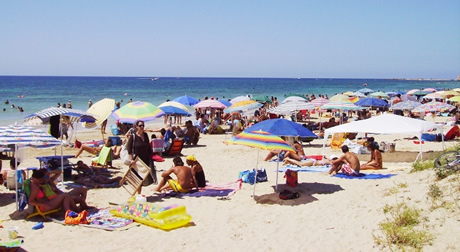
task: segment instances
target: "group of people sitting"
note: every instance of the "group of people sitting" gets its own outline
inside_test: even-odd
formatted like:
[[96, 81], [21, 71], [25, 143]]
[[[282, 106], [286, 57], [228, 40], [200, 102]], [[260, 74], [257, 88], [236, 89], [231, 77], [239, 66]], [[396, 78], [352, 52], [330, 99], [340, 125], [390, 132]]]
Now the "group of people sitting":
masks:
[[[176, 156], [173, 160], [173, 166], [169, 169], [161, 174], [162, 178], [158, 185], [156, 189], [158, 192], [170, 189], [176, 192], [181, 193], [188, 193], [191, 189], [196, 188], [197, 191], [201, 187], [205, 187], [206, 183], [205, 174], [202, 166], [193, 155], [186, 156], [186, 162], [188, 166], [185, 166], [181, 158]], [[170, 176], [173, 174], [177, 177], [177, 181]]]
[[341, 169], [343, 173], [351, 176], [359, 174], [360, 170], [379, 169], [383, 169], [383, 162], [382, 155], [377, 142], [375, 142], [373, 137], [369, 137], [364, 144], [370, 152], [371, 154], [370, 160], [363, 164], [361, 164], [356, 154], [350, 152], [348, 146], [344, 145], [341, 147], [343, 155], [339, 157], [332, 157], [328, 159], [324, 156], [322, 160], [317, 160], [313, 158], [308, 158], [305, 154], [305, 152], [301, 144], [297, 141], [294, 142], [293, 147], [296, 152], [291, 152], [275, 150], [270, 151], [264, 161], [268, 161], [278, 155], [285, 165], [290, 164], [301, 166], [323, 166], [330, 165], [331, 167], [328, 174], [338, 173]]

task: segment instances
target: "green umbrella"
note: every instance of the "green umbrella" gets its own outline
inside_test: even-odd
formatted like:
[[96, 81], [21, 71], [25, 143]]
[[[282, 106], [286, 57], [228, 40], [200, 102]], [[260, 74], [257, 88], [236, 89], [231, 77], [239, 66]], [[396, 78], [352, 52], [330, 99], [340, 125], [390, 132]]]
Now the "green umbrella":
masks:
[[389, 97], [386, 93], [379, 91], [377, 92], [371, 93], [370, 96], [375, 97], [389, 98]]
[[252, 100], [254, 100], [258, 102], [266, 103], [270, 103], [271, 105], [272, 101], [271, 98], [267, 96], [261, 95], [257, 95], [259, 96], [254, 96], [253, 95]]

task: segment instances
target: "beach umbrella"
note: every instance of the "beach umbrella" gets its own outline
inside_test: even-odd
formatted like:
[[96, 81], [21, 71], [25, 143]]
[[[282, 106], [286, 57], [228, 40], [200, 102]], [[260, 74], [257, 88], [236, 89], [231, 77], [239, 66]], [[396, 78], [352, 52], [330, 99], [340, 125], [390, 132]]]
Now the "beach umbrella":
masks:
[[254, 109], [256, 109], [263, 106], [262, 104], [254, 100], [245, 100], [247, 101], [242, 101], [234, 103], [229, 107], [224, 110], [224, 112], [229, 113], [236, 111], [246, 111]]
[[383, 100], [377, 98], [371, 97], [367, 98], [364, 98], [360, 99], [356, 102], [354, 104], [358, 106], [373, 107], [388, 107], [389, 105], [388, 103]]
[[338, 94], [336, 95], [335, 95], [330, 98], [329, 97], [329, 102], [349, 102], [349, 96], [347, 96], [342, 94]]
[[420, 91], [416, 91], [412, 93], [411, 94], [411, 95], [416, 96], [423, 96], [428, 94], [431, 93], [431, 92], [419, 90]]
[[226, 108], [226, 106], [217, 100], [213, 100], [207, 99], [209, 100], [205, 100], [201, 101], [193, 106], [195, 108], [209, 108], [222, 109]]
[[191, 115], [188, 108], [182, 104], [178, 102], [174, 101], [169, 101], [161, 104], [157, 107], [160, 109], [167, 115], [178, 115], [189, 116]]
[[441, 94], [437, 93], [430, 93], [422, 97], [424, 99], [441, 99], [444, 97]]
[[267, 103], [271, 104], [272, 102], [271, 98], [267, 96], [261, 95], [257, 95], [259, 96], [253, 96], [251, 99], [255, 101], [263, 103]]
[[412, 112], [440, 112], [449, 111], [455, 108], [455, 106], [440, 102], [430, 102], [428, 103], [422, 104], [419, 106], [413, 109], [412, 108]]
[[338, 110], [362, 110], [363, 108], [354, 104], [349, 101], [345, 101], [341, 102], [330, 102], [321, 106], [320, 108], [322, 109], [331, 110], [335, 109]]
[[[52, 147], [57, 145], [61, 145], [61, 169], [63, 174], [62, 146], [60, 141], [49, 134], [29, 126], [13, 125], [8, 126], [0, 127], [0, 145], [14, 145], [15, 147], [14, 155], [16, 160], [17, 160], [18, 147], [26, 147], [30, 146], [37, 147]], [[17, 183], [18, 177], [16, 173], [15, 185], [16, 189], [16, 209], [18, 209], [18, 193], [17, 195], [18, 187]], [[17, 169], [17, 162], [15, 168], [16, 172], [22, 172]]]
[[421, 90], [418, 89], [413, 89], [409, 91], [405, 94], [410, 95], [414, 95], [412, 94], [416, 92]]
[[441, 96], [444, 98], [449, 98], [455, 96], [460, 96], [460, 92], [458, 92], [454, 90], [447, 90], [449, 91], [445, 91], [441, 93]]
[[198, 99], [185, 95], [184, 96], [180, 96], [174, 99], [173, 100], [173, 101], [178, 102], [185, 105], [191, 106], [196, 104], [200, 101]]
[[284, 104], [282, 103], [297, 102], [302, 102], [307, 103], [308, 101], [305, 97], [297, 96], [290, 96], [286, 98], [280, 103]]
[[422, 104], [416, 101], [408, 101], [410, 100], [406, 101], [400, 102], [392, 106], [391, 105], [391, 109], [396, 110], [411, 110], [421, 105]]
[[230, 107], [232, 104], [230, 101], [224, 100], [218, 100], [218, 101], [227, 107]]
[[289, 94], [285, 94], [284, 97], [287, 97], [285, 98], [295, 96], [300, 97], [306, 99], [307, 99], [305, 95], [304, 94], [294, 93], [287, 93]]
[[379, 91], [377, 92], [371, 93], [370, 96], [375, 97], [389, 98], [389, 97], [386, 93]]
[[83, 125], [86, 128], [91, 128], [101, 124], [108, 118], [115, 108], [115, 99], [105, 98], [103, 99], [98, 101], [91, 106], [86, 112], [93, 115], [96, 119], [96, 121], [94, 122], [84, 122]]
[[348, 91], [341, 94], [348, 96], [352, 96], [354, 92], [350, 91]]
[[450, 102], [458, 102], [456, 103], [460, 102], [460, 96], [455, 96], [448, 99]]
[[309, 104], [314, 106], [315, 107], [319, 107], [330, 102], [328, 99], [324, 98], [321, 98], [321, 97], [310, 101]]
[[460, 92], [460, 88], [455, 88], [451, 90], [454, 90], [452, 91]]
[[424, 89], [422, 90], [424, 91], [431, 92], [435, 92], [438, 91], [434, 88], [426, 88]]
[[280, 137], [263, 131], [257, 131], [247, 132], [243, 131], [243, 132], [235, 136], [231, 139], [225, 142], [226, 144], [239, 145], [243, 145], [251, 147], [254, 147], [259, 149], [257, 157], [256, 170], [255, 168], [256, 173], [254, 179], [253, 199], [254, 199], [258, 165], [259, 155], [260, 149], [265, 150], [282, 150], [286, 151], [295, 152], [293, 148], [289, 145]]
[[117, 120], [122, 123], [127, 123], [134, 124], [138, 120], [146, 121], [150, 121], [163, 115], [165, 113], [157, 107], [150, 103], [146, 102], [137, 101], [133, 102], [127, 104], [116, 110], [111, 115]]
[[308, 129], [297, 123], [292, 121], [280, 118], [281, 119], [272, 119], [266, 120], [259, 122], [248, 128], [244, 130], [245, 132], [258, 131], [262, 131], [267, 132], [274, 135], [280, 136], [303, 137], [312, 137], [317, 138], [317, 136]]
[[238, 96], [230, 100], [230, 101], [232, 104], [240, 101], [245, 101], [250, 100], [250, 97], [248, 96]]
[[360, 98], [366, 97], [367, 96], [363, 93], [359, 91], [357, 91], [353, 93], [349, 96], [361, 97]]
[[390, 92], [386, 92], [386, 93], [389, 97], [393, 97], [397, 95], [399, 93], [391, 91]]
[[364, 94], [368, 94], [374, 92], [372, 89], [367, 88], [363, 88], [357, 91], [360, 92]]
[[75, 109], [59, 108], [53, 107], [49, 107], [51, 108], [44, 109], [34, 113], [25, 117], [24, 121], [25, 125], [29, 125], [34, 124], [41, 121], [41, 124], [45, 124], [49, 123], [51, 116], [68, 116], [71, 122], [96, 122], [96, 117], [90, 113]]
[[[283, 103], [280, 105], [272, 109], [274, 110], [271, 111], [276, 111], [291, 112], [303, 110], [312, 110], [316, 108], [315, 105], [309, 104], [311, 103], [298, 101], [297, 102], [293, 102]], [[277, 114], [284, 114], [282, 113], [274, 113]]]

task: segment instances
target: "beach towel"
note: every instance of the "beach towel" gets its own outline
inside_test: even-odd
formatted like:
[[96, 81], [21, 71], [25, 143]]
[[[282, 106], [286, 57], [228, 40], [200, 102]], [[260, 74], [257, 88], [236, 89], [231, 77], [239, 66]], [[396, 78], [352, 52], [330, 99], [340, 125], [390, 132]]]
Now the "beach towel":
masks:
[[[113, 216], [109, 211], [110, 209], [106, 208], [102, 209], [95, 209], [97, 208], [88, 210], [89, 214], [88, 213], [87, 219], [91, 222], [88, 224], [79, 224], [78, 226], [101, 229], [109, 231], [122, 230], [135, 226], [140, 224], [134, 223], [132, 219], [127, 219]], [[49, 218], [54, 222], [66, 225], [63, 217], [59, 218]]]
[[286, 166], [281, 167], [277, 170], [280, 172], [286, 172], [289, 168], [291, 171], [302, 172], [327, 172], [332, 167], [327, 165], [325, 166], [306, 166], [300, 167], [292, 165], [288, 165]]
[[361, 173], [360, 172], [358, 176], [351, 176], [341, 173], [339, 173], [335, 175], [332, 177], [336, 177], [346, 179], [379, 179], [392, 178], [390, 177], [397, 175], [395, 174], [376, 174], [372, 173], [368, 174]]
[[237, 191], [241, 189], [242, 183], [241, 179], [236, 181], [228, 183], [220, 184], [207, 183], [206, 187], [201, 188], [197, 191], [198, 190], [190, 190], [189, 193], [179, 193], [172, 191], [167, 192], [159, 195], [160, 198], [179, 197], [185, 196], [192, 197], [221, 197], [228, 198], [234, 195]]

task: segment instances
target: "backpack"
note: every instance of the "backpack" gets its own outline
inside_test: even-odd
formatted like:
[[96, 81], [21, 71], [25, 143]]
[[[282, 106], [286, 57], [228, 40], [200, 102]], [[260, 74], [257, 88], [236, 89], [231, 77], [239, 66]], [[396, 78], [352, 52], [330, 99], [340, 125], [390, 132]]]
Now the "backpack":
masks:
[[294, 192], [289, 190], [283, 190], [283, 191], [279, 193], [279, 198], [285, 200], [291, 199], [295, 199], [300, 197], [300, 194], [298, 192]]

